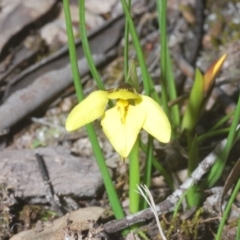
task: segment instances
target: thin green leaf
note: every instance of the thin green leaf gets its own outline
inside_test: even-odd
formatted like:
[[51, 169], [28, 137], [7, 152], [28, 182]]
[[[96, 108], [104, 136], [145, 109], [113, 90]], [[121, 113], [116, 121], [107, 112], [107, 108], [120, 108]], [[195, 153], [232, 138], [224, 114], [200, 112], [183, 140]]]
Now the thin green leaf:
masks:
[[[169, 93], [169, 94], [170, 100], [169, 98], [168, 102], [177, 99], [176, 85], [175, 82], [174, 77], [172, 64], [169, 52], [168, 46], [165, 47], [167, 47], [166, 51], [167, 55], [166, 57], [167, 59], [167, 82]], [[170, 108], [172, 128], [173, 128], [173, 136], [176, 136], [177, 134], [177, 128], [179, 127], [180, 123], [180, 116], [179, 107], [180, 106], [176, 105]]]
[[224, 198], [229, 190], [232, 188], [233, 184], [235, 184], [238, 179], [240, 179], [240, 159], [238, 159], [238, 160], [232, 169], [225, 182], [221, 196], [220, 205], [221, 206], [222, 206]]
[[233, 121], [231, 125], [229, 133], [227, 138], [227, 142], [226, 145], [220, 154], [220, 155], [215, 163], [212, 168], [207, 178], [207, 184], [210, 188], [211, 187], [214, 185], [221, 175], [223, 170], [224, 170], [227, 158], [232, 147], [237, 139], [236, 138], [237, 134], [238, 136], [239, 131], [236, 131], [240, 118], [240, 94], [239, 96], [238, 103], [235, 111]]
[[[188, 145], [190, 149], [188, 155], [188, 175], [189, 177], [194, 170], [195, 170], [199, 163], [198, 143], [198, 142], [198, 139], [196, 135], [190, 143], [190, 136]], [[187, 199], [188, 205], [190, 208], [196, 206], [198, 206], [201, 200], [201, 193], [199, 193], [199, 187], [197, 186], [193, 186], [188, 189]]]
[[190, 188], [186, 190], [182, 195], [178, 201], [175, 207], [173, 214], [173, 219], [176, 218], [177, 214], [178, 213], [182, 203], [184, 199], [188, 193]]
[[206, 140], [207, 139], [211, 137], [216, 136], [223, 134], [229, 133], [230, 128], [223, 128], [225, 129], [221, 129], [214, 131], [210, 131], [210, 130], [206, 133], [199, 136], [198, 138], [198, 142], [199, 144]]
[[196, 69], [195, 78], [194, 82], [190, 95], [186, 110], [185, 110], [182, 122], [182, 128], [181, 126], [182, 131], [184, 130], [188, 130], [190, 133], [196, 125], [198, 120], [199, 120], [200, 110], [204, 95], [203, 88], [203, 77], [201, 73], [198, 69]]
[[217, 234], [215, 239], [217, 240], [221, 240], [222, 235], [222, 231], [230, 211], [233, 203], [240, 189], [240, 179], [239, 179], [235, 187], [227, 204], [225, 211], [224, 211], [222, 219], [221, 219]]
[[219, 128], [220, 127], [232, 117], [234, 113], [234, 111], [233, 111], [229, 113], [218, 121], [213, 127], [209, 130], [210, 132]]

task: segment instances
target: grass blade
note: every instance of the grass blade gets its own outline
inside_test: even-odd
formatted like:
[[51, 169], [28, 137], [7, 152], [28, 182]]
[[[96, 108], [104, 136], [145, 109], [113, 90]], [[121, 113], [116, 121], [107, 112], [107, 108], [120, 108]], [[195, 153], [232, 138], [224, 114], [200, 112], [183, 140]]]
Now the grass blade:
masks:
[[238, 103], [235, 111], [233, 121], [227, 138], [227, 142], [225, 147], [218, 158], [216, 162], [213, 166], [207, 178], [207, 185], [210, 187], [212, 187], [219, 178], [221, 175], [226, 163], [227, 158], [232, 147], [236, 140], [236, 135], [237, 131], [236, 131], [240, 118], [240, 94], [239, 96]]
[[80, 28], [80, 32], [83, 48], [85, 57], [86, 57], [89, 67], [94, 79], [96, 82], [99, 89], [104, 90], [105, 88], [103, 83], [102, 82], [95, 65], [93, 60], [91, 52], [88, 41], [86, 28], [85, 15], [85, 0], [79, 0], [79, 10]]

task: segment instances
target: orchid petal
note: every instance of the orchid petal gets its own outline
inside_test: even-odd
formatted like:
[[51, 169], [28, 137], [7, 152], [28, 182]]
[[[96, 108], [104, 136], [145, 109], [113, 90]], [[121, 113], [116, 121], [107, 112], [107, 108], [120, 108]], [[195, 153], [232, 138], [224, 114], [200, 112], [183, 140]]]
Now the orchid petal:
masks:
[[101, 123], [104, 132], [110, 141], [114, 148], [119, 154], [122, 158], [127, 158], [135, 142], [145, 120], [146, 116], [137, 110], [135, 106], [129, 105], [127, 111], [124, 123], [123, 124], [121, 120], [121, 116], [118, 107], [115, 107], [106, 111]]
[[169, 142], [171, 134], [171, 127], [168, 119], [166, 115], [162, 109], [157, 102], [156, 102], [151, 98], [147, 96], [141, 95], [142, 100], [140, 101], [136, 100], [136, 108], [137, 108], [139, 112], [145, 113], [146, 117], [146, 119], [143, 125], [143, 129], [153, 136], [154, 137], [161, 142], [165, 143]]
[[92, 93], [81, 102], [73, 108], [73, 109], [68, 116], [67, 120], [66, 121], [66, 130], [68, 131], [72, 131], [77, 129], [95, 120], [103, 115], [108, 101], [107, 97], [109, 93], [106, 91], [98, 90], [100, 91], [95, 91]]
[[125, 100], [132, 99], [139, 99], [141, 98], [140, 95], [130, 91], [126, 89], [121, 89], [117, 90], [113, 92], [109, 93], [108, 98], [111, 99], [121, 99]]

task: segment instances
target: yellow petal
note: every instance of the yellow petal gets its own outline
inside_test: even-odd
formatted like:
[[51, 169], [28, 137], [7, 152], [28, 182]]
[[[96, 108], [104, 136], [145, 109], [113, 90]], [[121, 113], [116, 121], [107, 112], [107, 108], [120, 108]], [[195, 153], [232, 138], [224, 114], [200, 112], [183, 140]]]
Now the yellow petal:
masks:
[[121, 99], [125, 100], [132, 99], [137, 99], [139, 98], [140, 100], [140, 95], [130, 91], [126, 89], [119, 89], [113, 92], [109, 93], [108, 98], [111, 99]]
[[129, 104], [124, 124], [121, 120], [121, 116], [117, 107], [115, 107], [106, 111], [101, 123], [104, 132], [115, 149], [119, 154], [122, 158], [127, 158], [135, 142], [145, 120], [145, 115], [138, 111], [135, 107]]
[[143, 129], [146, 131], [158, 140], [165, 143], [169, 142], [171, 134], [171, 127], [168, 119], [166, 115], [162, 109], [157, 102], [156, 102], [151, 98], [147, 96], [141, 95], [142, 101], [136, 101], [136, 108], [137, 106], [139, 112], [145, 112], [146, 116], [146, 119], [143, 125]]
[[72, 131], [77, 129], [95, 120], [103, 115], [108, 101], [107, 97], [109, 93], [105, 91], [100, 90], [92, 93], [81, 102], [79, 104], [75, 106], [68, 116], [66, 122], [66, 130], [68, 131]]

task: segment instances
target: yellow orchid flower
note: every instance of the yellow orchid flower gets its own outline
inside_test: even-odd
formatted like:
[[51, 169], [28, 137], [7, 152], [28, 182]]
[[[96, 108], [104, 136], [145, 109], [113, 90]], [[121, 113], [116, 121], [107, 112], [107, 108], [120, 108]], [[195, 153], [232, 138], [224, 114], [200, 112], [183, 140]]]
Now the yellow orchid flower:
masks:
[[[122, 158], [127, 158], [134, 144], [141, 129], [142, 128], [154, 137], [161, 142], [165, 143], [169, 142], [171, 133], [171, 127], [168, 119], [164, 112], [157, 102], [156, 102], [151, 98], [147, 96], [138, 94], [134, 89], [125, 84], [125, 86], [112, 90], [106, 91], [100, 90], [92, 92], [92, 93], [76, 106], [73, 109], [70, 113], [66, 121], [66, 130], [71, 131], [75, 130], [101, 117], [102, 117], [101, 124], [104, 132], [117, 152], [119, 153]], [[112, 100], [116, 100], [116, 105], [112, 108], [106, 110], [106, 105], [110, 99]]]

